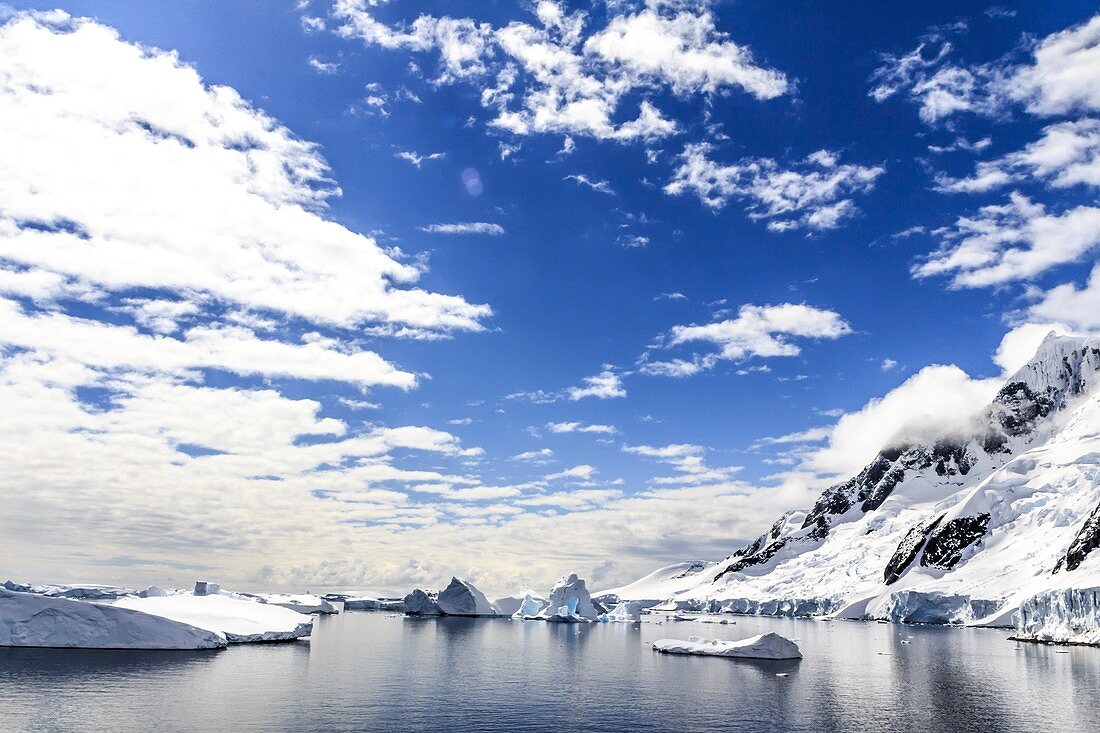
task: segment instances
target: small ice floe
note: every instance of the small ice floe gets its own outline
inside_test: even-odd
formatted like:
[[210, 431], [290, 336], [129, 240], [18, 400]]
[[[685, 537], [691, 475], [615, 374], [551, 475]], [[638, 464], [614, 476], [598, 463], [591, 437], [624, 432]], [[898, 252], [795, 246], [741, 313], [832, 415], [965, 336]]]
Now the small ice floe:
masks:
[[775, 677], [783, 677], [781, 678], [789, 677], [789, 673], [776, 673]]
[[700, 623], [711, 624], [726, 625], [735, 624], [736, 621], [726, 618], [707, 616], [695, 618], [694, 620]]
[[266, 603], [248, 597], [223, 594], [199, 595], [188, 593], [176, 593], [158, 596], [122, 598], [113, 606], [143, 613], [221, 634], [230, 643], [289, 641], [311, 635], [313, 619], [309, 616], [276, 604]]
[[0, 587], [0, 646], [103, 649], [189, 650], [225, 648], [226, 637], [216, 631], [200, 628], [163, 617], [104, 603], [75, 600], [68, 598], [9, 591]]
[[801, 659], [802, 655], [797, 645], [788, 639], [773, 632], [737, 641], [709, 640], [694, 636], [687, 640], [661, 639], [653, 642], [654, 650], [666, 654], [673, 654], [780, 660], [789, 659]]

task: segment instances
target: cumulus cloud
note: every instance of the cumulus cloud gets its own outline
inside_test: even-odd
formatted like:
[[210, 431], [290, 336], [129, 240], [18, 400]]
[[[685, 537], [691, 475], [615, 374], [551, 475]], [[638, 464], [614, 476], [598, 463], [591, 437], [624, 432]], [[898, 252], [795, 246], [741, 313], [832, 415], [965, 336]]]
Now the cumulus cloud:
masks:
[[1019, 193], [1012, 193], [1007, 203], [982, 207], [976, 215], [959, 217], [954, 224], [941, 230], [942, 247], [912, 268], [916, 277], [949, 276], [952, 287], [969, 288], [991, 286], [1033, 278], [1056, 266], [1077, 261], [1100, 244], [1100, 207], [1081, 205], [1053, 214], [1044, 206]]
[[801, 354], [801, 346], [792, 342], [792, 338], [835, 339], [853, 332], [850, 326], [837, 312], [801, 304], [789, 303], [771, 306], [742, 305], [737, 317], [700, 325], [678, 325], [673, 327], [664, 339], [668, 348], [695, 342], [707, 342], [718, 348], [718, 353], [696, 355], [691, 361], [680, 359], [669, 362], [643, 362], [639, 368], [643, 373], [665, 376], [690, 376], [711, 368], [720, 360], [740, 361], [752, 357], [787, 357]]
[[785, 94], [790, 86], [783, 73], [757, 65], [750, 51], [717, 28], [715, 16], [705, 4], [650, 2], [641, 7], [593, 3], [593, 12], [569, 11], [563, 3], [543, 0], [534, 4], [535, 23], [516, 21], [498, 27], [475, 19], [421, 15], [412, 21], [389, 23], [377, 19], [380, 8], [391, 3], [371, 0], [335, 0], [331, 14], [338, 34], [371, 45], [419, 54], [434, 53], [439, 59], [436, 83], [468, 82], [479, 88], [481, 105], [493, 115], [490, 125], [516, 135], [552, 133], [626, 142], [653, 140], [673, 135], [679, 128], [648, 100], [642, 100], [635, 111], [626, 111], [626, 100], [635, 93], [663, 89], [682, 96], [724, 94], [736, 89], [765, 101]]
[[0, 89], [0, 261], [23, 272], [54, 274], [59, 295], [67, 284], [119, 294], [137, 288], [192, 294], [237, 307], [347, 327], [373, 322], [399, 323], [416, 329], [480, 330], [489, 307], [413, 287], [421, 271], [370, 239], [323, 217], [325, 199], [340, 194], [316, 148], [246, 102], [231, 88], [205, 86], [198, 74], [174, 55], [122, 42], [111, 28], [61, 15], [21, 15], [0, 27], [0, 62], [6, 70]]
[[837, 153], [825, 150], [818, 151], [793, 164], [785, 166], [770, 158], [744, 158], [730, 164], [719, 163], [712, 158], [714, 147], [707, 142], [687, 145], [680, 157], [680, 163], [665, 191], [673, 196], [692, 192], [706, 205], [715, 209], [721, 208], [734, 199], [745, 201], [750, 218], [767, 220], [769, 231], [803, 230], [820, 231], [834, 229], [858, 211], [851, 195], [872, 191], [876, 181], [886, 170], [882, 167], [840, 163]]
[[568, 398], [574, 402], [589, 397], [594, 397], [600, 399], [622, 398], [628, 396], [620, 375], [610, 369], [606, 369], [599, 374], [584, 378], [582, 386], [569, 387], [566, 391]]
[[421, 227], [421, 232], [450, 235], [457, 235], [478, 234], [492, 236], [500, 236], [505, 234], [505, 229], [500, 224], [483, 222], [461, 222], [457, 223], [439, 223]]

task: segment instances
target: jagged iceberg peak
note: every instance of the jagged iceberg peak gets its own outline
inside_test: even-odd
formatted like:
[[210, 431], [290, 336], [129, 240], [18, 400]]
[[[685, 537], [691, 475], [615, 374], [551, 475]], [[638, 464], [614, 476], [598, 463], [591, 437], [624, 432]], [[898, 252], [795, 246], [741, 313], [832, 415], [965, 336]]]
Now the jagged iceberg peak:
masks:
[[440, 610], [444, 615], [459, 616], [500, 616], [501, 612], [484, 594], [471, 583], [452, 576], [449, 586], [438, 593], [437, 604]]
[[536, 617], [549, 621], [572, 622], [585, 622], [598, 620], [600, 613], [593, 602], [584, 580], [579, 578], [577, 574], [572, 573], [559, 580], [551, 590], [547, 606]]
[[1051, 331], [1044, 339], [1031, 359], [1007, 380], [1006, 388], [1016, 383], [1023, 383], [1034, 392], [1050, 399], [1055, 410], [1061, 408], [1066, 399], [1091, 391], [1100, 379], [1100, 336], [1067, 336]]

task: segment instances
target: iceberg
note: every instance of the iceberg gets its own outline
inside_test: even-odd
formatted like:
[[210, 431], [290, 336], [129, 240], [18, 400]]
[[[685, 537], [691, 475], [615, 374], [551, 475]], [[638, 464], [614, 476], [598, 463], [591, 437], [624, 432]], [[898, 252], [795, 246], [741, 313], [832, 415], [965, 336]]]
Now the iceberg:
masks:
[[600, 617], [601, 621], [609, 622], [634, 623], [641, 621], [641, 613], [643, 609], [643, 603], [639, 601], [626, 601], [619, 604], [608, 613]]
[[222, 634], [169, 619], [118, 606], [0, 589], [0, 646], [105, 649], [192, 650], [224, 648], [228, 642]]
[[709, 640], [694, 636], [685, 641], [672, 639], [661, 639], [653, 642], [653, 649], [664, 654], [696, 655], [775, 660], [801, 659], [802, 655], [798, 647], [793, 641], [774, 633], [768, 633], [737, 641]]
[[311, 617], [277, 605], [220, 594], [204, 596], [184, 593], [121, 599], [114, 604], [114, 608], [127, 609], [174, 621], [221, 634], [230, 643], [287, 641], [309, 636], [312, 630], [313, 621]]
[[528, 615], [535, 615], [545, 604], [547, 600], [539, 594], [529, 589], [525, 589], [520, 593], [512, 595], [493, 598], [492, 602], [502, 615], [513, 617], [524, 608], [526, 603], [530, 600], [535, 604], [534, 608], [528, 611]]
[[584, 581], [574, 573], [560, 579], [551, 590], [547, 605], [533, 617], [548, 621], [572, 623], [597, 621], [600, 615], [593, 603]]
[[35, 594], [61, 598], [67, 598], [79, 600], [112, 600], [129, 595], [135, 595], [137, 591], [113, 586], [97, 585], [35, 585], [16, 583], [9, 580], [4, 582], [3, 588], [10, 591]]
[[433, 592], [427, 592], [419, 588], [414, 590], [405, 597], [403, 602], [405, 614], [415, 616], [441, 615], [441, 611], [436, 599], [436, 594]]
[[401, 612], [405, 610], [404, 601], [401, 599], [382, 599], [371, 597], [349, 597], [344, 599], [343, 604], [344, 611], [388, 611]]
[[546, 603], [545, 599], [530, 593], [527, 593], [517, 610], [512, 614], [512, 618], [519, 620], [533, 618], [545, 607]]
[[486, 598], [484, 594], [471, 583], [452, 577], [449, 585], [443, 590], [439, 592], [436, 602], [440, 612], [444, 615], [473, 617], [484, 616], [498, 616], [502, 615], [499, 609]]
[[216, 595], [220, 593], [221, 589], [219, 584], [206, 581], [197, 581], [195, 585], [194, 594], [196, 596]]
[[335, 614], [339, 611], [332, 603], [318, 596], [310, 594], [260, 594], [259, 597], [263, 603], [281, 607], [304, 614]]

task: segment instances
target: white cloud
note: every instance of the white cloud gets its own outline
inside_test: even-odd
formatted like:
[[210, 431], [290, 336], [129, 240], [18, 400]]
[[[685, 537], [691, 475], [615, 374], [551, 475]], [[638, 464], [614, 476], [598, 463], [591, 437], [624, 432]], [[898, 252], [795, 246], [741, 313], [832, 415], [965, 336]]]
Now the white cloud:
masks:
[[982, 207], [975, 216], [960, 217], [953, 226], [939, 230], [942, 247], [912, 268], [916, 277], [950, 276], [952, 287], [969, 288], [991, 286], [1033, 278], [1056, 266], [1077, 261], [1100, 244], [1100, 208], [1083, 205], [1068, 209], [1058, 214], [1049, 213], [1046, 207], [1014, 192], [1007, 203]]
[[889, 358], [885, 358], [881, 363], [879, 368], [883, 371], [889, 371], [894, 369], [898, 365], [896, 360]]
[[425, 155], [418, 154], [414, 151], [400, 151], [395, 153], [394, 157], [408, 162], [417, 168], [421, 168], [423, 163], [446, 158], [446, 153], [432, 153]]
[[549, 474], [544, 477], [545, 481], [568, 480], [587, 481], [591, 480], [597, 470], [593, 466], [585, 464], [581, 464], [557, 473]]
[[4, 267], [52, 273], [64, 284], [116, 293], [138, 288], [188, 293], [248, 310], [277, 313], [346, 328], [379, 321], [432, 330], [480, 330], [489, 307], [412, 287], [421, 271], [371, 239], [323, 218], [325, 198], [340, 194], [315, 146], [299, 139], [227, 87], [205, 87], [197, 73], [170, 54], [122, 42], [113, 30], [90, 21], [19, 14], [0, 27], [0, 65], [7, 70], [0, 82], [0, 260]]
[[1072, 283], [1061, 284], [1042, 294], [1038, 302], [1032, 305], [1029, 310], [1030, 318], [1043, 322], [1053, 322], [1057, 324], [1066, 324], [1082, 331], [1090, 331], [1100, 329], [1100, 265], [1095, 265], [1083, 287], [1078, 287]]
[[331, 75], [335, 74], [339, 71], [340, 67], [339, 63], [333, 62], [326, 62], [314, 56], [310, 56], [308, 59], [308, 63], [314, 70], [323, 75]]
[[551, 422], [546, 424], [546, 429], [555, 434], [578, 433], [601, 434], [613, 435], [618, 432], [616, 428], [610, 425], [594, 424], [586, 424], [574, 421], [575, 422]]
[[770, 357], [787, 357], [801, 354], [801, 348], [790, 340], [794, 338], [834, 339], [852, 333], [850, 325], [836, 312], [805, 305], [788, 303], [772, 306], [742, 305], [737, 317], [702, 325], [679, 325], [672, 328], [666, 339], [668, 347], [702, 341], [718, 347], [719, 353], [696, 357], [697, 361], [660, 362], [643, 365], [642, 372], [675, 376], [689, 376], [714, 366], [716, 359], [739, 361], [753, 356]]
[[957, 179], [942, 175], [937, 176], [937, 189], [945, 192], [962, 193], [983, 192], [1035, 177], [1055, 188], [1065, 188], [1079, 184], [1100, 187], [1100, 120], [1086, 118], [1049, 125], [1044, 129], [1041, 137], [1021, 150], [996, 159], [978, 163], [974, 174], [965, 178]]
[[594, 180], [583, 174], [566, 175], [564, 180], [571, 180], [579, 185], [587, 187], [598, 192], [610, 195], [617, 195], [609, 182], [605, 180]]
[[678, 95], [717, 95], [737, 88], [759, 99], [770, 99], [787, 93], [789, 86], [784, 74], [758, 66], [747, 48], [736, 43], [717, 28], [715, 15], [703, 4], [648, 3], [642, 8], [607, 5], [608, 23], [597, 29], [588, 13], [568, 10], [560, 3], [543, 0], [534, 5], [537, 24], [514, 21], [500, 28], [473, 19], [421, 15], [413, 21], [389, 26], [375, 18], [377, 3], [364, 0], [335, 0], [332, 12], [338, 34], [390, 49], [405, 49], [414, 53], [439, 52], [439, 73], [436, 83], [467, 81], [479, 88], [481, 104], [495, 115], [489, 124], [516, 135], [548, 133], [630, 142], [659, 139], [675, 133], [678, 127], [647, 100], [641, 100], [634, 117], [623, 120], [625, 100], [634, 93], [664, 88]]
[[777, 436], [762, 438], [754, 443], [753, 448], [769, 445], [777, 445], [800, 444], [819, 442], [831, 438], [834, 428], [830, 426], [821, 426]]
[[600, 374], [584, 378], [583, 386], [567, 388], [566, 393], [570, 400], [577, 401], [587, 397], [594, 397], [600, 399], [605, 399], [626, 397], [627, 393], [620, 375], [609, 369], [605, 369]]
[[428, 225], [420, 228], [423, 232], [430, 233], [453, 235], [480, 234], [482, 235], [499, 236], [506, 234], [504, 229], [500, 224], [483, 222], [462, 222], [458, 223], [444, 223]]
[[553, 450], [548, 448], [542, 448], [542, 449], [527, 451], [512, 456], [509, 460], [520, 462], [525, 462], [537, 465], [544, 465], [551, 462], [555, 459], [555, 454]]
[[785, 231], [802, 228], [817, 231], [833, 229], [858, 211], [850, 195], [872, 191], [878, 177], [884, 173], [884, 167], [840, 164], [837, 154], [823, 149], [786, 168], [771, 158], [744, 158], [732, 164], [721, 164], [712, 159], [713, 146], [706, 142], [687, 145], [680, 157], [680, 163], [665, 191], [673, 196], [693, 192], [706, 205], [715, 209], [723, 207], [732, 199], [746, 200], [750, 218], [769, 220], [768, 230]]

